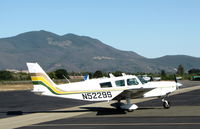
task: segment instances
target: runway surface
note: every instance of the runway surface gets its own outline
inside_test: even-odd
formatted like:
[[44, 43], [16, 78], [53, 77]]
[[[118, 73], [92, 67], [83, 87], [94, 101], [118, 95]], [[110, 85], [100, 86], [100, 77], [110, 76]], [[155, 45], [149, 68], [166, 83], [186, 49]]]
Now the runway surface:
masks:
[[[9, 109], [17, 109], [21, 110], [28, 115], [23, 115], [11, 117], [4, 119], [0, 119], [0, 128], [5, 127], [12, 128], [14, 124], [19, 125], [13, 127], [20, 127], [20, 129], [39, 129], [48, 128], [52, 129], [63, 128], [77, 128], [75, 129], [92, 128], [98, 129], [106, 128], [110, 129], [127, 128], [146, 128], [150, 129], [161, 128], [171, 128], [184, 129], [186, 128], [191, 129], [200, 128], [200, 87], [194, 87], [193, 89], [189, 86], [199, 85], [197, 81], [195, 85], [194, 82], [187, 84], [191, 89], [187, 91], [183, 89], [179, 90], [185, 93], [175, 95], [170, 97], [169, 99], [171, 102], [172, 107], [169, 109], [163, 109], [160, 99], [146, 101], [141, 102], [149, 99], [143, 99], [133, 100], [138, 104], [140, 108], [134, 112], [128, 113], [123, 111], [119, 111], [109, 106], [110, 103], [102, 103], [90, 104], [79, 106], [86, 103], [82, 101], [67, 100], [60, 99], [55, 101], [54, 98], [45, 97], [46, 101], [52, 100], [50, 102], [43, 102], [43, 96], [39, 96], [38, 101], [36, 102], [32, 100], [33, 104], [27, 100], [29, 104], [25, 106], [13, 105], [18, 106], [13, 108], [11, 103]], [[55, 106], [47, 106], [52, 103], [59, 106], [57, 107], [63, 109], [51, 111], [50, 109], [55, 109]], [[3, 109], [1, 106], [1, 114], [6, 113], [6, 104]], [[7, 126], [5, 122], [10, 120], [10, 126]], [[40, 108], [37, 103], [42, 104], [42, 102], [45, 104]], [[23, 120], [26, 122], [31, 121], [30, 124], [24, 124]], [[22, 105], [26, 101], [21, 101]], [[66, 100], [67, 104], [63, 106]], [[69, 101], [73, 103], [68, 105]], [[24, 90], [19, 93], [23, 94]], [[29, 111], [33, 109], [33, 113]], [[36, 121], [41, 118], [41, 121]], [[55, 102], [61, 103], [63, 104], [58, 104]], [[12, 101], [14, 102], [20, 102], [19, 101]], [[49, 119], [46, 122], [45, 119]], [[28, 98], [25, 96], [26, 99], [30, 99]], [[0, 95], [1, 98], [1, 92]]]
[[35, 113], [42, 112], [46, 112], [50, 110], [52, 110], [70, 107], [82, 105], [91, 103], [93, 102], [88, 102], [76, 100], [67, 99], [63, 99], [52, 97], [42, 96], [36, 95], [30, 91], [11, 91], [7, 92], [0, 92], [0, 99], [1, 97], [0, 106], [0, 118], [9, 117], [13, 115], [7, 115], [7, 112], [14, 111], [22, 111], [24, 115], [25, 114]]

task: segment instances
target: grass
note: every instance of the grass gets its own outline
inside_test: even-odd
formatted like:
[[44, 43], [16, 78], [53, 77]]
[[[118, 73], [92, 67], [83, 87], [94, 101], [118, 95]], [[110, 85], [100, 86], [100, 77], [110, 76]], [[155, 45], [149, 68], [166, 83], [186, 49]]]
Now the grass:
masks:
[[1, 84], [0, 87], [0, 91], [8, 91], [21, 90], [29, 90], [33, 89], [33, 85], [31, 84], [17, 84], [15, 85], [11, 84], [13, 85], [3, 84], [5, 85]]
[[[0, 81], [0, 92], [3, 91], [8, 91], [23, 90], [32, 90], [33, 88], [32, 81], [28, 80], [26, 81]], [[63, 79], [61, 80], [52, 80], [57, 84], [64, 84], [68, 83], [67, 80]], [[70, 82], [76, 82], [81, 81], [81, 79], [70, 79]]]

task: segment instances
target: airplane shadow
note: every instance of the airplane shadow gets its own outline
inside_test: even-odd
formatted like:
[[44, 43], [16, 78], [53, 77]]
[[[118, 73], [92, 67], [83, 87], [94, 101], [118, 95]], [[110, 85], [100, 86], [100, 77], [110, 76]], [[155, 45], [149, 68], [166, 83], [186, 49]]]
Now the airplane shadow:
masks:
[[91, 112], [88, 110], [67, 110], [53, 111], [48, 111], [44, 110], [38, 111], [22, 111], [18, 110], [20, 111], [14, 111], [0, 112], [1, 113], [6, 113], [8, 115], [21, 115], [25, 114], [40, 113], [70, 113], [75, 112], [73, 113], [78, 112]]
[[93, 112], [96, 112], [96, 115], [116, 115], [121, 114], [125, 114], [127, 113], [123, 110], [112, 108], [97, 107], [80, 107], [83, 109], [87, 109]]
[[96, 112], [96, 115], [106, 115], [121, 114], [125, 114], [127, 113], [123, 110], [120, 110], [112, 108], [95, 107], [94, 107], [80, 107], [80, 110], [68, 110], [52, 111], [47, 111], [43, 110], [39, 111], [16, 111], [12, 110], [14, 111], [0, 112], [0, 114], [4, 113], [2, 114], [11, 115], [9, 116], [14, 115], [22, 115], [26, 114], [39, 113], [71, 113], [75, 112], [73, 113], [78, 112]]
[[[124, 114], [128, 113], [124, 110], [117, 109], [113, 108], [95, 107], [80, 107], [80, 110], [68, 110], [52, 111], [47, 111], [43, 110], [39, 111], [14, 111], [0, 112], [1, 113], [9, 115], [21, 115], [35, 113], [71, 113], [75, 112], [73, 113], [78, 112], [96, 112], [96, 115], [117, 115]], [[138, 110], [145, 110], [160, 109], [164, 109], [160, 107], [142, 107], [137, 109]]]
[[161, 107], [142, 107], [137, 109], [138, 110], [146, 110], [159, 109], [164, 109]]

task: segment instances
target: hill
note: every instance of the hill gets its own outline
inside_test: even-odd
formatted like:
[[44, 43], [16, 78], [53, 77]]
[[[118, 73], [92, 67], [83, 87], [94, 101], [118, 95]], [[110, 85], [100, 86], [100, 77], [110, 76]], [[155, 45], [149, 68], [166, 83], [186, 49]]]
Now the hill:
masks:
[[26, 69], [26, 62], [38, 62], [46, 70], [52, 70], [60, 68], [64, 68], [70, 71], [89, 71], [93, 72], [97, 70], [108, 71], [117, 71], [115, 70], [130, 72], [158, 72], [162, 69], [169, 71], [173, 71], [174, 68], [181, 64], [187, 69], [200, 67], [200, 58], [197, 58], [183, 55], [169, 56], [165, 56], [160, 58], [150, 59], [141, 56], [134, 52], [128, 51], [123, 51], [119, 50], [107, 45], [96, 39], [90, 37], [84, 36], [80, 36], [73, 34], [67, 34], [62, 36], [42, 30], [40, 31], [33, 31], [20, 34], [16, 36], [5, 38], [0, 38], [0, 69], [14, 68], [15, 69]]

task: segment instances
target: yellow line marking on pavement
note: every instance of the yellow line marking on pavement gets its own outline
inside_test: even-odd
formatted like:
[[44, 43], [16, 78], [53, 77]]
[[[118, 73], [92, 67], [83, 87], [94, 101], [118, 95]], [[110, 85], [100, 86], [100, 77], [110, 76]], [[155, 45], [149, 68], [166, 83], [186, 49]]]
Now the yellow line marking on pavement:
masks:
[[[87, 113], [89, 113], [83, 110], [83, 112], [80, 111], [81, 110], [80, 108], [81, 106], [75, 106], [77, 107], [63, 108], [65, 109], [53, 110], [54, 111], [62, 111], [64, 112], [52, 113], [36, 113], [24, 115], [13, 117], [6, 118], [0, 119], [0, 129], [10, 129], [15, 128], [32, 125], [35, 124], [46, 122], [61, 119], [68, 118], [80, 115], [82, 115]], [[195, 90], [200, 89], [200, 86], [194, 86], [196, 87], [192, 87], [181, 89], [174, 93], [172, 94], [174, 95], [182, 93], [189, 92]], [[84, 107], [110, 107], [109, 103], [105, 102], [101, 102], [99, 103], [90, 104], [86, 105], [82, 105], [83, 108]], [[152, 100], [152, 98], [145, 98], [143, 99], [134, 99], [134, 103], [142, 102], [150, 100]], [[74, 111], [78, 110], [79, 112], [69, 112], [65, 113], [64, 111], [68, 111], [70, 110]], [[153, 99], [155, 99], [154, 97]]]

